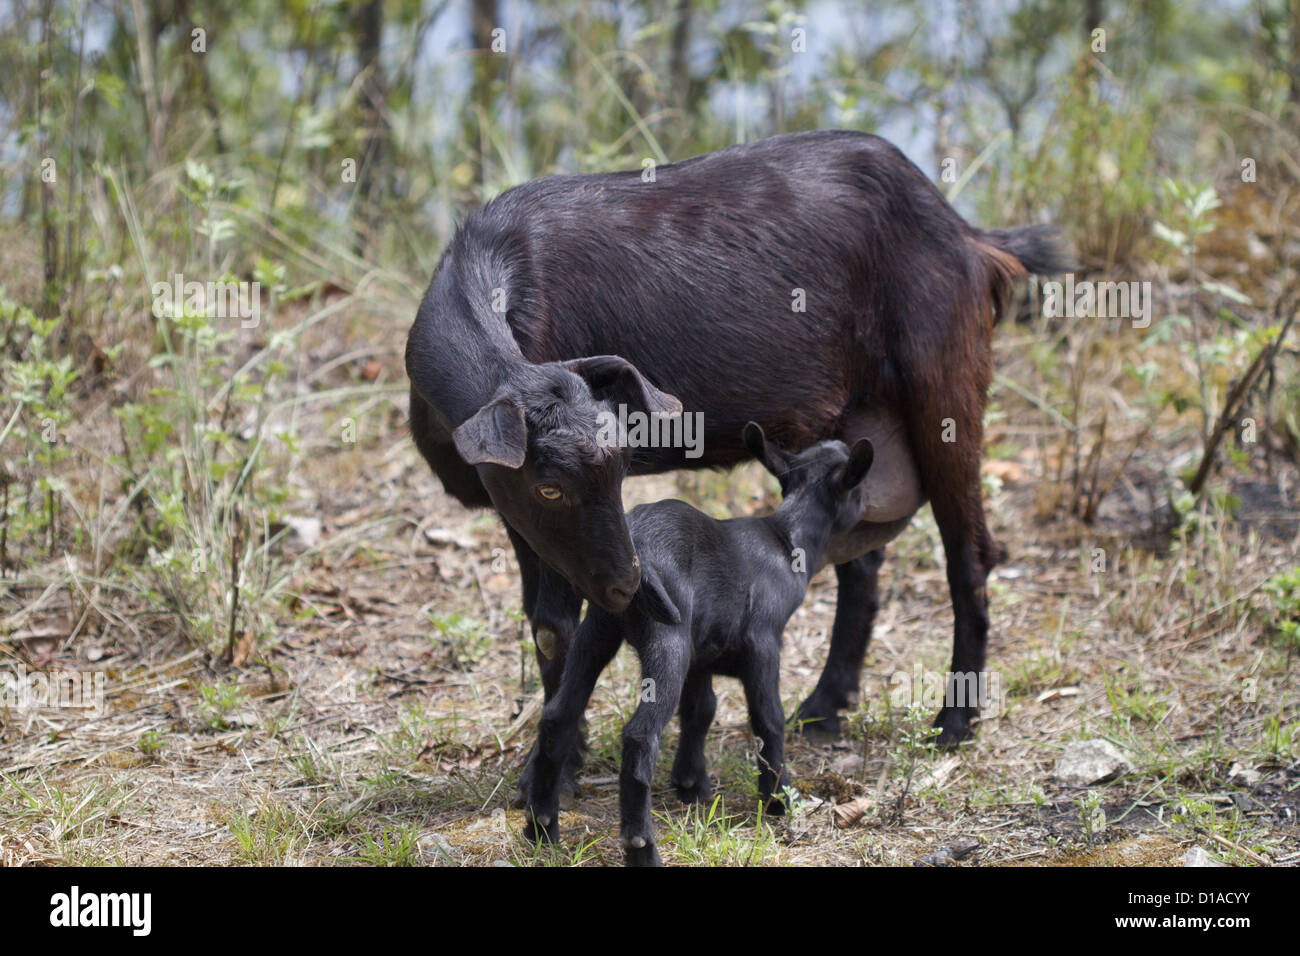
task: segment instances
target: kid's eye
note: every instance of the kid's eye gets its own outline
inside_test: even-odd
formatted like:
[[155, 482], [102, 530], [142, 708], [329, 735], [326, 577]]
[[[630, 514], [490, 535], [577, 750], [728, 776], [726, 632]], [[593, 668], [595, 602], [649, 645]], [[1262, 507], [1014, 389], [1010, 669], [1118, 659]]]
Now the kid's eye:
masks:
[[539, 496], [546, 500], [553, 501], [559, 500], [563, 497], [563, 493], [558, 487], [551, 485], [539, 485], [536, 490]]

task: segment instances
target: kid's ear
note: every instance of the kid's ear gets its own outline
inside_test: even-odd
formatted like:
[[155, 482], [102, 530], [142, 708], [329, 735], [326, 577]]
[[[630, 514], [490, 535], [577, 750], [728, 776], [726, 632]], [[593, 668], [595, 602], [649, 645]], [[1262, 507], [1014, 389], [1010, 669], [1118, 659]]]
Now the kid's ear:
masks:
[[682, 620], [680, 612], [668, 594], [659, 575], [651, 565], [643, 563], [641, 581], [637, 596], [652, 619], [662, 624], [679, 625]]
[[744, 428], [743, 437], [746, 444], [752, 455], [771, 473], [779, 479], [783, 478], [788, 469], [787, 459], [783, 452], [775, 445], [767, 440], [761, 426], [751, 420]]
[[840, 477], [840, 489], [846, 491], [851, 490], [863, 480], [868, 472], [874, 460], [874, 449], [872, 443], [866, 438], [857, 440], [850, 450], [850, 456]]

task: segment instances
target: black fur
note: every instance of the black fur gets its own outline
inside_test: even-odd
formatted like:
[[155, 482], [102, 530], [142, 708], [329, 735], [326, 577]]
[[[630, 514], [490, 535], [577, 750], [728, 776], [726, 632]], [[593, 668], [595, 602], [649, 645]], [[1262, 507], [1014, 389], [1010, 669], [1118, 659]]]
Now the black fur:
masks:
[[824, 441], [797, 455], [787, 455], [767, 443], [759, 426], [750, 422], [744, 437], [757, 456], [779, 479], [786, 498], [772, 516], [716, 521], [677, 499], [639, 506], [629, 514], [629, 525], [642, 564], [641, 597], [620, 615], [593, 606], [577, 631], [558, 690], [543, 711], [526, 801], [527, 837], [554, 841], [558, 837], [559, 777], [577, 743], [582, 715], [599, 675], [625, 639], [636, 649], [642, 668], [642, 701], [624, 729], [620, 784], [622, 841], [629, 865], [659, 864], [650, 812], [650, 786], [662, 732], [680, 701], [682, 733], [672, 772], [672, 783], [682, 801], [706, 801], [710, 793], [703, 744], [715, 707], [710, 678], [716, 673], [739, 678], [744, 685], [752, 729], [760, 742], [758, 787], [769, 813], [783, 813], [782, 792], [788, 781], [784, 758], [784, 725], [778, 681], [781, 639], [787, 621], [803, 600], [809, 579], [821, 566], [830, 537], [855, 524], [861, 511], [859, 487], [872, 462], [872, 444], [863, 438], [851, 450], [839, 441]]
[[[869, 433], [874, 415], [902, 423], [904, 444], [881, 449], [882, 463], [912, 465], [943, 537], [955, 618], [953, 670], [982, 670], [989, 624], [983, 582], [1001, 553], [985, 523], [980, 488], [983, 408], [991, 374], [991, 335], [1014, 282], [1028, 271], [1052, 271], [1066, 262], [1047, 228], [981, 230], [965, 222], [917, 167], [882, 138], [850, 131], [822, 131], [777, 137], [658, 167], [653, 184], [636, 172], [543, 178], [513, 188], [467, 218], [445, 252], [419, 310], [407, 347], [414, 441], [450, 493], [470, 507], [494, 506], [505, 519], [521, 565], [525, 612], [533, 627], [547, 696], [553, 695], [584, 596], [609, 611], [620, 611], [641, 578], [619, 500], [623, 474], [732, 465], [747, 458], [741, 426], [753, 419], [789, 448], [835, 437], [848, 442]], [[855, 693], [875, 611], [881, 549], [908, 524], [911, 511], [862, 522], [831, 544], [841, 588], [827, 669], [798, 715], [811, 728], [838, 729], [837, 713]], [[619, 454], [588, 455], [597, 413], [621, 403], [648, 410], [676, 407], [678, 398], [687, 413], [704, 413], [704, 455], [689, 459], [680, 448], [623, 449]], [[528, 441], [518, 468], [518, 415], [455, 436], [483, 407], [502, 400], [521, 408]], [[937, 720], [949, 745], [970, 736], [973, 711], [946, 707]], [[544, 481], [565, 488], [564, 504], [541, 501], [535, 490]], [[468, 462], [456, 448], [479, 449]], [[957, 440], [941, 439], [951, 421]]]

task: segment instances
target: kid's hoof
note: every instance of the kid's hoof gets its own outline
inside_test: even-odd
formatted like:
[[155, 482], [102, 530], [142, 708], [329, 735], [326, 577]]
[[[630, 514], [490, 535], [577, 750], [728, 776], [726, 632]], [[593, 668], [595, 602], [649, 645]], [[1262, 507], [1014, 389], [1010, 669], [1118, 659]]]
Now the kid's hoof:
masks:
[[[561, 771], [558, 790], [561, 809], [573, 810], [582, 791], [577, 781], [577, 774], [580, 764], [580, 755]], [[510, 804], [513, 809], [522, 809], [526, 807], [533, 787], [535, 747], [528, 756], [519, 780], [516, 792]]]
[[624, 839], [625, 855], [625, 864], [629, 866], [656, 867], [661, 866], [662, 862], [655, 844], [647, 841], [644, 837], [638, 836]]
[[561, 779], [558, 796], [560, 809], [571, 810], [576, 808], [580, 794], [580, 787], [571, 775]]
[[534, 809], [530, 808], [525, 811], [526, 823], [522, 835], [531, 843], [558, 843], [558, 814], [537, 813]]

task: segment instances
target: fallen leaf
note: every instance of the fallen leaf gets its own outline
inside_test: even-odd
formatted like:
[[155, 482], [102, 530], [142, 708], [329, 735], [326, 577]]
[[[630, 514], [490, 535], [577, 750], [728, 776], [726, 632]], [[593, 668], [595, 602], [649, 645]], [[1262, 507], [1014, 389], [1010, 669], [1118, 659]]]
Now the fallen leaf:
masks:
[[424, 535], [429, 542], [435, 544], [451, 544], [457, 547], [468, 550], [476, 548], [478, 544], [478, 539], [469, 534], [445, 528], [430, 528], [425, 530]]
[[859, 797], [846, 803], [832, 807], [832, 815], [836, 826], [843, 828], [851, 826], [860, 821], [873, 804], [867, 797]]
[[254, 630], [245, 630], [240, 635], [232, 653], [232, 666], [239, 667], [246, 665], [251, 655], [254, 643]]
[[1060, 688], [1051, 688], [1040, 693], [1035, 699], [1036, 703], [1041, 703], [1055, 699], [1076, 696], [1080, 694], [1080, 689], [1076, 686], [1069, 686]]

